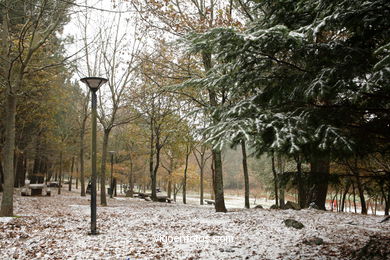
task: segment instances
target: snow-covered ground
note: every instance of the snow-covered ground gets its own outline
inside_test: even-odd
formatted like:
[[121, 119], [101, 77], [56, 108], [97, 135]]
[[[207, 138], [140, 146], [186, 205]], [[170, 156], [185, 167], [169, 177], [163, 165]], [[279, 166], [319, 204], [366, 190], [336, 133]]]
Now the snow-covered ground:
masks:
[[[0, 218], [0, 259], [16, 258], [21, 259], [348, 259], [352, 251], [362, 247], [368, 240], [370, 236], [390, 236], [390, 222], [378, 223], [384, 218], [379, 216], [363, 216], [358, 214], [325, 212], [314, 210], [302, 210], [236, 209], [230, 208], [229, 213], [215, 213], [213, 206], [206, 206], [158, 203], [124, 197], [108, 199], [108, 207], [98, 207], [98, 227], [100, 234], [96, 236], [87, 235], [90, 226], [90, 213], [88, 197], [82, 198], [75, 193], [63, 192], [65, 194], [48, 197], [16, 197], [15, 213], [19, 218]], [[282, 221], [289, 217], [304, 223], [305, 227], [300, 230], [286, 227]], [[310, 245], [303, 241], [317, 236], [325, 241], [323, 245]]]

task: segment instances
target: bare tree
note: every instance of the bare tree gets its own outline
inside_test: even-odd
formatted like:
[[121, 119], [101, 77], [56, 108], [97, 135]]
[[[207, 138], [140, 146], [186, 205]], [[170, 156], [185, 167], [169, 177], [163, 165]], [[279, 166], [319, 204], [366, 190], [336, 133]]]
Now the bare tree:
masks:
[[207, 145], [203, 143], [199, 145], [194, 147], [193, 153], [196, 159], [196, 161], [198, 165], [200, 173], [200, 205], [204, 205], [204, 174], [205, 168], [207, 161], [211, 158], [212, 154], [211, 153], [207, 153], [208, 149]]

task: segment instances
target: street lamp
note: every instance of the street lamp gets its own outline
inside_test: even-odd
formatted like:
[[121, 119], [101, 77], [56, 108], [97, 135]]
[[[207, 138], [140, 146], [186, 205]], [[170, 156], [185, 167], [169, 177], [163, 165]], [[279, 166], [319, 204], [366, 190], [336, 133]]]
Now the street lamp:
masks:
[[96, 199], [97, 195], [96, 188], [97, 170], [96, 165], [96, 140], [97, 118], [97, 97], [96, 92], [102, 85], [108, 81], [107, 79], [98, 77], [86, 77], [79, 80], [84, 83], [88, 86], [91, 91], [92, 113], [92, 154], [91, 158], [92, 164], [91, 189], [91, 235], [97, 235], [96, 220], [96, 216], [97, 208]]
[[113, 182], [113, 159], [115, 152], [116, 151], [109, 151], [109, 152], [111, 156], [111, 169], [110, 184], [110, 198], [113, 198], [113, 190], [114, 189], [113, 185], [114, 187]]

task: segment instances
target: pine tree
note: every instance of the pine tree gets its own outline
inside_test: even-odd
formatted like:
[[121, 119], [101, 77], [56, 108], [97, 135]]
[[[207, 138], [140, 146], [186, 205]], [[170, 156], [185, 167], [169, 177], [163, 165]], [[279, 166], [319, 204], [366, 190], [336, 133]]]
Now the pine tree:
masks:
[[214, 29], [202, 34], [193, 34], [187, 37], [191, 51], [200, 52], [206, 48], [211, 49], [218, 62], [204, 79], [191, 80], [187, 84], [216, 89], [224, 89], [232, 102], [213, 112], [221, 119], [208, 130], [213, 136], [214, 144], [221, 146], [243, 135], [247, 137], [259, 153], [266, 151], [276, 151], [291, 155], [303, 155], [311, 165], [313, 193], [308, 202], [314, 201], [321, 209], [325, 208], [330, 161], [337, 157], [352, 156], [357, 153], [367, 153], [380, 146], [382, 151], [388, 151], [390, 141], [389, 111], [389, 90], [390, 72], [389, 65], [390, 3], [386, 1], [343, 1], [339, 2], [322, 0], [312, 1], [268, 1], [258, 1], [253, 12], [258, 12], [246, 31], [239, 32], [229, 28]]

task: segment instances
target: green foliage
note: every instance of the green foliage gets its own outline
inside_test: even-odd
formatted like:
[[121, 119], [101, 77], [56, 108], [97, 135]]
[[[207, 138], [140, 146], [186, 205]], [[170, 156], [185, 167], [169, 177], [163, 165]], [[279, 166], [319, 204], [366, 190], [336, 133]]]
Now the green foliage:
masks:
[[207, 129], [215, 145], [222, 146], [240, 136], [250, 139], [259, 152], [275, 150], [290, 154], [302, 152], [308, 155], [313, 151], [320, 150], [330, 151], [334, 154], [343, 155], [363, 150], [367, 152], [379, 146], [386, 151], [390, 142], [389, 116], [390, 77], [389, 60], [390, 18], [388, 1], [345, 1], [339, 2], [319, 0], [315, 1], [280, 1], [259, 1], [256, 11], [261, 12], [260, 18], [252, 22], [244, 33], [232, 29], [218, 28], [202, 34], [192, 34], [187, 39], [190, 44], [189, 50], [196, 53], [205, 50], [212, 52], [218, 62], [205, 78], [190, 80], [187, 84], [209, 89], [217, 89], [226, 91], [230, 101], [214, 111], [220, 118], [220, 122]]

